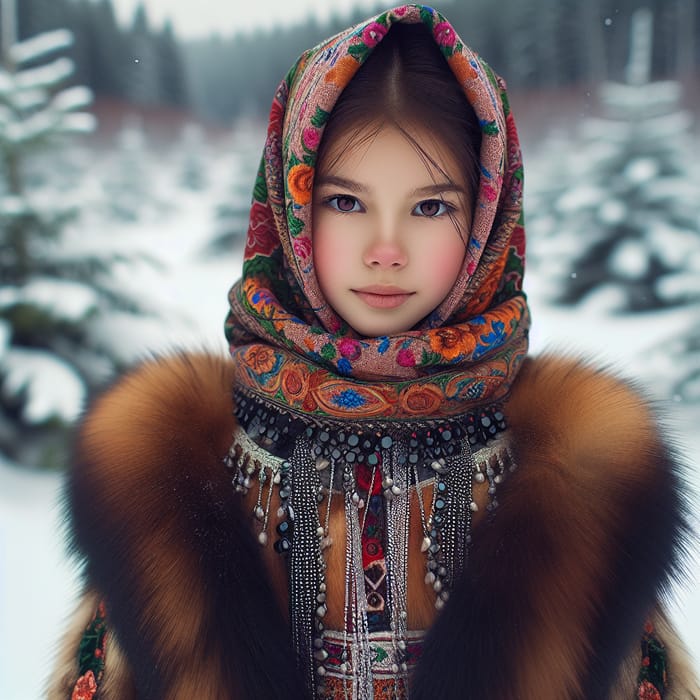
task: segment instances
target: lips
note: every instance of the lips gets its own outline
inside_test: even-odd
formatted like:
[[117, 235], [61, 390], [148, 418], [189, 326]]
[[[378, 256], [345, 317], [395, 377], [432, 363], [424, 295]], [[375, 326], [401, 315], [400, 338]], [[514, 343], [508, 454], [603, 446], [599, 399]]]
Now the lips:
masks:
[[392, 286], [373, 285], [359, 289], [352, 290], [356, 295], [370, 307], [380, 309], [391, 309], [399, 307], [412, 296], [415, 292], [409, 292], [398, 287]]

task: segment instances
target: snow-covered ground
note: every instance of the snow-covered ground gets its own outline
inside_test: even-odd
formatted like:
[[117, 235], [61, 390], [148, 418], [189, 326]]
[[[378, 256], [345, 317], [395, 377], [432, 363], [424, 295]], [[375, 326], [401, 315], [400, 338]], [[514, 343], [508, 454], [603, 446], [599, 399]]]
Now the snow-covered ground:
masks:
[[[72, 232], [68, 244], [101, 246], [108, 240], [113, 247], [144, 252], [160, 261], [160, 267], [138, 262], [121, 266], [117, 272], [123, 285], [138, 290], [140, 296], [161, 313], [159, 318], [136, 320], [122, 316], [106, 319], [101, 330], [129, 359], [177, 346], [204, 347], [225, 352], [222, 328], [228, 288], [240, 272], [241, 249], [211, 256], [202, 254], [215, 228], [212, 212], [224, 201], [240, 167], [233, 156], [209, 153], [205, 166], [209, 185], [199, 192], [176, 187], [165, 170], [176, 167], [173, 160], [152, 160], [130, 165], [132, 175], [138, 167], [150, 172], [142, 177], [149, 189], [124, 202], [124, 207], [140, 206], [133, 222], [115, 220], [94, 206]], [[52, 663], [52, 653], [76, 596], [78, 579], [74, 567], [65, 555], [59, 503], [62, 479], [59, 474], [22, 470], [0, 461], [0, 700], [32, 700], [41, 697], [43, 684]], [[662, 386], [669, 371], [662, 359], [653, 364], [648, 359], [663, 340], [682, 333], [688, 322], [687, 312], [611, 317], [594, 305], [575, 311], [553, 308], [545, 302], [541, 283], [534, 274], [526, 280], [533, 310], [532, 351], [559, 350], [592, 356], [630, 378], [641, 378], [653, 395], [663, 396]], [[700, 667], [700, 565], [697, 559], [699, 548], [695, 546], [687, 585], [678, 589], [673, 608], [674, 616]], [[700, 411], [670, 400], [664, 408], [669, 428], [694, 469], [700, 468]], [[257, 137], [245, 136], [230, 145], [229, 155], [243, 149], [258, 153]], [[100, 193], [86, 188], [83, 195], [86, 201], [100, 203]], [[246, 160], [246, 177], [251, 183], [255, 165]], [[698, 472], [691, 472], [692, 487], [698, 490]]]

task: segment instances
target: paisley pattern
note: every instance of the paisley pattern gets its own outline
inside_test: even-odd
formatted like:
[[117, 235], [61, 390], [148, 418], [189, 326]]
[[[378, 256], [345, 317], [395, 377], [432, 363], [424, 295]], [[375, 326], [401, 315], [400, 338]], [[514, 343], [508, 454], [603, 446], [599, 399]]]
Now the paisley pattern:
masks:
[[[522, 287], [525, 251], [522, 205], [523, 172], [517, 133], [503, 83], [480, 57], [467, 47], [442, 15], [430, 7], [411, 4], [388, 10], [302, 54], [280, 85], [272, 104], [265, 147], [253, 195], [242, 277], [230, 291], [226, 332], [241, 384], [264, 395], [268, 399], [308, 413], [356, 419], [454, 415], [478, 404], [504, 397], [527, 351], [528, 309]], [[397, 22], [422, 23], [427, 27], [469, 100], [481, 124], [480, 184], [462, 273], [444, 302], [411, 331], [391, 336], [360, 337], [333, 311], [319, 290], [312, 253], [312, 193], [317, 154], [324, 128], [339, 95], [371, 52]]]

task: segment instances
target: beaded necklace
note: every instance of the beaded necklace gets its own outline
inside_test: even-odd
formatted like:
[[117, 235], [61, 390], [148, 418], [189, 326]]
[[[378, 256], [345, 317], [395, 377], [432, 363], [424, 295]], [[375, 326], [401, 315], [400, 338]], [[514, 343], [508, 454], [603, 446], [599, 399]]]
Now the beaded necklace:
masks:
[[[408, 652], [412, 638], [407, 627], [407, 580], [412, 493], [417, 494], [423, 538], [421, 548], [426, 560], [426, 582], [434, 591], [436, 608], [441, 609], [449, 598], [450, 589], [467, 564], [473, 514], [478, 508], [472, 493], [473, 483], [488, 483], [488, 511], [492, 516], [497, 506], [497, 485], [515, 468], [504, 414], [499, 406], [490, 406], [449, 419], [405, 422], [360, 421], [353, 423], [315, 419], [271, 403], [258, 396], [237, 389], [235, 399], [238, 426], [226, 461], [236, 490], [243, 494], [258, 490], [253, 512], [258, 525], [258, 542], [269, 546], [271, 529], [277, 534], [272, 547], [287, 560], [289, 607], [293, 642], [314, 697], [324, 697], [324, 683], [330, 661], [324, 619], [326, 612], [326, 549], [330, 546], [345, 546], [344, 605], [341, 662], [331, 666], [356, 699], [371, 698], [377, 646], [371, 632], [385, 632], [384, 664], [404, 686], [409, 673]], [[382, 523], [380, 539], [375, 530], [369, 533], [383, 551], [384, 589], [379, 594], [362, 561], [369, 517]], [[345, 511], [346, 542], [332, 542], [329, 527], [331, 503], [340, 497]], [[430, 509], [423, 507], [423, 490], [432, 489]], [[382, 599], [382, 617], [373, 615], [379, 595]], [[279, 504], [276, 514], [270, 513], [274, 493]]]

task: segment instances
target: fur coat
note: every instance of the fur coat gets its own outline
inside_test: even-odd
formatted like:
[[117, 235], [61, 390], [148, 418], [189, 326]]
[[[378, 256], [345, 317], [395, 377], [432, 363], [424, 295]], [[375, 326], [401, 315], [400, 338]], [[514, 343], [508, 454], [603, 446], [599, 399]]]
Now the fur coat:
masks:
[[[627, 384], [575, 361], [547, 357], [527, 360], [505, 405], [519, 467], [503, 486], [495, 522], [476, 519], [469, 565], [444, 610], [436, 615], [419, 567], [408, 574], [420, 579], [409, 602], [411, 628], [430, 627], [424, 652], [412, 682], [411, 699], [479, 698], [496, 700], [631, 699], [636, 696], [640, 631], [651, 618], [668, 651], [669, 698], [700, 698], [686, 654], [658, 605], [668, 581], [676, 572], [685, 529], [683, 497], [675, 463], [647, 403]], [[76, 650], [83, 630], [100, 598], [107, 600], [109, 627], [100, 700], [222, 698], [304, 698], [288, 633], [285, 573], [281, 557], [260, 547], [252, 535], [250, 507], [235, 494], [222, 461], [229, 448], [234, 424], [231, 407], [231, 361], [206, 355], [181, 355], [144, 363], [95, 401], [82, 422], [76, 444], [67, 493], [75, 548], [86, 561], [86, 593], [62, 645], [48, 694], [49, 700], [68, 699], [77, 676]]]

